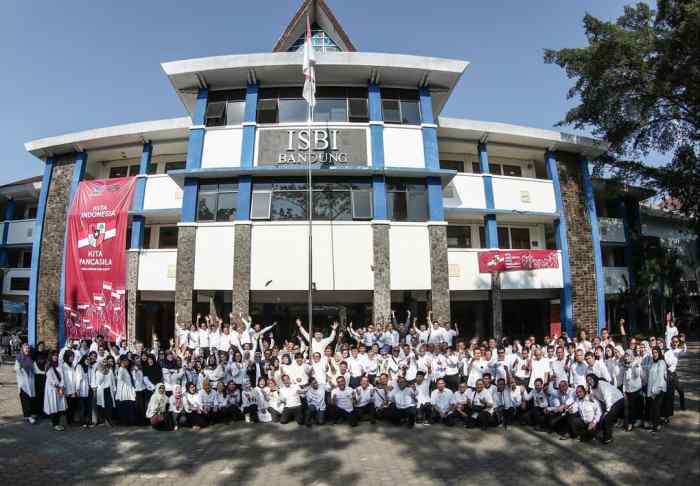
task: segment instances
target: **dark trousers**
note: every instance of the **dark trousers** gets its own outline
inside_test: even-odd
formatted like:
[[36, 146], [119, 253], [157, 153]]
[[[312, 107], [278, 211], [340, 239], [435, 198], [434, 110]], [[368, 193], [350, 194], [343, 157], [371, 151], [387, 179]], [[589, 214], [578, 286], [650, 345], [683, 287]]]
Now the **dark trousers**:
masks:
[[207, 426], [209, 422], [207, 416], [203, 413], [199, 413], [193, 412], [186, 415], [190, 426], [193, 427], [198, 427], [203, 428]]
[[647, 397], [645, 407], [646, 411], [646, 415], [647, 421], [651, 423], [654, 428], [658, 427], [660, 424], [660, 419], [665, 398], [665, 393], [660, 393], [653, 397]]
[[301, 406], [297, 406], [293, 407], [285, 407], [282, 412], [280, 418], [280, 424], [287, 424], [293, 419], [300, 425], [304, 424], [303, 410]]
[[419, 423], [426, 423], [430, 421], [432, 413], [432, 406], [429, 402], [422, 405], [416, 407], [416, 421]]
[[79, 409], [80, 401], [79, 397], [71, 396], [66, 396], [66, 407], [67, 405], [66, 414], [66, 423], [69, 425], [73, 425], [76, 413]]
[[335, 413], [336, 413], [335, 420], [336, 425], [342, 421], [344, 421], [353, 427], [358, 425], [358, 416], [355, 409], [349, 412], [336, 406]]
[[544, 412], [544, 408], [538, 407], [533, 406], [523, 414], [522, 419], [523, 424], [528, 425], [540, 426], [544, 426], [546, 422], [546, 418]]
[[555, 431], [561, 435], [569, 433], [569, 422], [566, 413], [551, 413], [547, 415], [547, 425], [549, 429]]
[[57, 426], [60, 425], [60, 420], [62, 413], [63, 412], [59, 412], [50, 415], [51, 421], [53, 426]]
[[364, 406], [355, 408], [355, 412], [357, 416], [357, 420], [358, 422], [366, 418], [372, 423], [376, 422], [375, 421], [375, 409], [374, 404], [370, 402]]
[[620, 417], [624, 415], [624, 397], [613, 404], [609, 411], [605, 413], [602, 420], [603, 434], [603, 440], [607, 440], [612, 439], [614, 427], [616, 422]]
[[498, 424], [502, 424], [506, 428], [511, 424], [515, 416], [515, 412], [516, 412], [515, 408], [508, 408], [498, 407], [495, 411], [495, 415], [497, 419]]
[[174, 429], [173, 414], [165, 413], [161, 416], [163, 420], [157, 425], [151, 423], [151, 427], [155, 430], [162, 431], [170, 431]]
[[626, 392], [625, 395], [624, 423], [625, 427], [637, 421], [642, 419], [643, 399], [641, 389], [634, 392]]
[[579, 437], [583, 441], [588, 441], [594, 438], [596, 434], [596, 429], [589, 430], [587, 424], [583, 421], [579, 415], [569, 415], [569, 424], [572, 435], [572, 437]]
[[431, 417], [431, 423], [435, 424], [439, 424], [441, 423], [446, 425], [450, 427], [454, 426], [457, 420], [454, 412], [450, 412], [443, 416], [436, 410], [432, 410]]
[[168, 414], [171, 418], [171, 421], [173, 426], [186, 426], [188, 423], [188, 419], [187, 414], [183, 411], [179, 412], [172, 412]]
[[27, 395], [24, 391], [20, 391], [19, 395], [22, 409], [23, 417], [27, 418], [34, 415], [34, 398]]
[[314, 423], [318, 425], [323, 425], [325, 422], [325, 410], [318, 410], [315, 405], [310, 405], [306, 407], [305, 414], [305, 423], [307, 427], [311, 427]]
[[406, 421], [409, 428], [414, 427], [416, 419], [416, 407], [412, 407], [404, 408], [400, 409], [392, 405], [390, 414], [394, 423], [398, 425], [405, 421]]
[[136, 401], [127, 400], [117, 401], [117, 407], [118, 415], [120, 423], [124, 426], [131, 426], [136, 424]]
[[226, 420], [240, 421], [244, 419], [244, 414], [237, 405], [230, 405], [224, 409], [224, 416]]
[[281, 419], [281, 413], [274, 409], [270, 407], [268, 410], [272, 418], [272, 422], [275, 423], [279, 423]]
[[349, 387], [353, 388], [353, 389], [358, 387], [360, 385], [361, 377], [351, 377], [349, 383]]
[[113, 419], [114, 411], [114, 404], [110, 388], [106, 388], [102, 391], [103, 393], [104, 406], [98, 406], [99, 423], [107, 422], [111, 424]]
[[667, 390], [670, 390], [671, 400], [672, 401], [674, 400], [676, 391], [678, 392], [680, 409], [685, 411], [685, 400], [684, 391], [678, 378], [677, 372], [669, 372], [667, 378], [668, 382], [667, 386]]
[[253, 404], [246, 407], [243, 410], [243, 414], [249, 416], [251, 422], [257, 423], [259, 422], [258, 417], [258, 408], [256, 404]]
[[91, 425], [91, 418], [92, 412], [90, 395], [86, 397], [79, 397], [80, 421], [82, 425]]
[[135, 424], [140, 425], [146, 424], [146, 419], [145, 415], [147, 403], [149, 403], [145, 401], [145, 391], [137, 391], [135, 394], [136, 401], [135, 402]]

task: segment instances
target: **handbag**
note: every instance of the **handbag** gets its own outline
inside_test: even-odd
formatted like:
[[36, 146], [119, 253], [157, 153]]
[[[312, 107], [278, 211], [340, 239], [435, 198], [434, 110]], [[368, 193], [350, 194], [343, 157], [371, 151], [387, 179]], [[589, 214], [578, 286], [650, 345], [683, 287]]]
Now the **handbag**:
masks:
[[158, 414], [150, 418], [150, 424], [153, 426], [157, 426], [164, 422], [164, 418], [162, 415], [158, 415]]

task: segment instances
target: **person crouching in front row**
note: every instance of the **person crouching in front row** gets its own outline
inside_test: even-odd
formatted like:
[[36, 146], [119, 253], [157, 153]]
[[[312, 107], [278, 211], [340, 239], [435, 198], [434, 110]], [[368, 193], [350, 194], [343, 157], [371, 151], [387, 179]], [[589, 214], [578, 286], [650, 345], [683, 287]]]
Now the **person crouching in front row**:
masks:
[[309, 377], [309, 386], [306, 391], [305, 396], [307, 404], [304, 420], [307, 427], [312, 427], [313, 424], [322, 425], [325, 423], [325, 413], [326, 409], [325, 394], [325, 389], [321, 388], [318, 382], [314, 377]]
[[166, 431], [173, 430], [172, 417], [167, 413], [168, 399], [165, 393], [165, 386], [163, 383], [159, 383], [156, 387], [156, 391], [152, 394], [147, 407], [145, 415], [147, 419], [155, 430]]

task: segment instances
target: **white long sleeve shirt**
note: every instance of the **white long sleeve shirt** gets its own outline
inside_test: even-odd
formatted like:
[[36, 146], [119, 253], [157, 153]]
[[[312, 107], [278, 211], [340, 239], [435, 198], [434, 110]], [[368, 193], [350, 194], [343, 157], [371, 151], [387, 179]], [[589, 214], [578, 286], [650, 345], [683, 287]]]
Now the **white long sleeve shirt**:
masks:
[[441, 391], [437, 389], [433, 390], [430, 397], [430, 401], [431, 405], [435, 407], [441, 413], [446, 413], [453, 404], [454, 406], [454, 400], [453, 393], [450, 389], [446, 388]]
[[605, 412], [608, 412], [615, 403], [623, 398], [622, 394], [615, 386], [601, 380], [598, 384], [596, 388], [592, 390], [591, 395], [602, 402], [605, 408]]

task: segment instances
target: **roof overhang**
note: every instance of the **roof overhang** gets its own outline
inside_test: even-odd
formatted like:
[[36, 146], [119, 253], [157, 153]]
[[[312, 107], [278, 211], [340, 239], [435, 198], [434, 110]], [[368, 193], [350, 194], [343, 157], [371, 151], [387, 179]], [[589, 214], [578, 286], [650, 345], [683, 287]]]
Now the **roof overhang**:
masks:
[[[433, 97], [433, 108], [436, 116], [440, 113], [456, 84], [469, 65], [467, 61], [396, 54], [357, 52], [318, 52], [316, 56], [316, 77], [318, 85], [352, 85], [365, 86], [370, 79], [384, 86], [407, 87], [429, 86]], [[198, 89], [203, 88], [216, 89], [241, 88], [250, 82], [258, 82], [263, 86], [285, 86], [302, 85], [304, 80], [302, 70], [303, 52], [267, 53], [219, 56], [167, 62], [161, 65], [189, 113], [193, 115]]]
[[92, 160], [100, 159], [99, 155], [102, 151], [107, 161], [114, 151], [121, 152], [126, 148], [136, 149], [140, 154], [140, 147], [147, 141], [151, 141], [155, 145], [170, 144], [185, 145], [189, 135], [189, 129], [192, 123], [189, 117], [176, 118], [134, 123], [94, 129], [77, 132], [30, 141], [25, 144], [25, 149], [33, 155], [42, 159], [63, 154], [81, 151], [88, 151]]
[[593, 159], [606, 151], [608, 145], [603, 141], [588, 137], [556, 131], [501, 123], [452, 118], [440, 117], [438, 123], [438, 139], [471, 142], [477, 143], [485, 140], [490, 143], [524, 147], [529, 149], [556, 150], [580, 154]]
[[592, 180], [594, 191], [605, 199], [631, 198], [640, 202], [656, 195], [656, 191], [646, 188], [632, 185], [613, 179], [608, 179], [596, 177]]
[[10, 184], [0, 187], [0, 196], [7, 199], [22, 200], [36, 200], [39, 195], [42, 183], [40, 177], [39, 179], [16, 184]]

